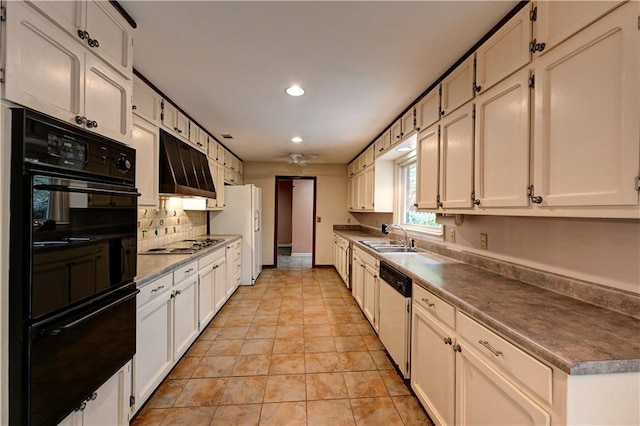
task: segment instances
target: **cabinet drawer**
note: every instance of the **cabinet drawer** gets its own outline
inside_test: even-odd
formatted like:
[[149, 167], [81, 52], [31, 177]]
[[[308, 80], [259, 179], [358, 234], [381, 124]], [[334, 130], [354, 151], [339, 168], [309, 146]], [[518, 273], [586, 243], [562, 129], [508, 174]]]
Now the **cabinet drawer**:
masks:
[[510, 375], [527, 387], [546, 402], [552, 404], [552, 369], [513, 345], [504, 339], [462, 313], [458, 312], [457, 319], [457, 330], [461, 337], [468, 341], [475, 350], [497, 366], [499, 370]]
[[453, 330], [456, 330], [455, 315], [455, 308], [449, 304], [417, 284], [413, 283], [412, 296], [413, 301], [425, 309], [427, 312], [441, 321]]
[[198, 260], [198, 269], [201, 269], [211, 264], [216, 261], [216, 260], [225, 256], [225, 252], [224, 249], [219, 249], [215, 251], [204, 256], [199, 259]]
[[179, 283], [185, 279], [197, 273], [198, 267], [198, 261], [196, 260], [173, 271], [173, 275], [175, 284]]
[[171, 289], [173, 282], [173, 275], [169, 273], [151, 282], [150, 282], [139, 288], [140, 292], [137, 296], [137, 306], [140, 307]]
[[354, 247], [353, 252], [354, 255], [359, 257], [363, 262], [373, 267], [377, 268], [379, 264], [378, 263], [377, 259], [373, 256], [358, 248], [359, 247]]

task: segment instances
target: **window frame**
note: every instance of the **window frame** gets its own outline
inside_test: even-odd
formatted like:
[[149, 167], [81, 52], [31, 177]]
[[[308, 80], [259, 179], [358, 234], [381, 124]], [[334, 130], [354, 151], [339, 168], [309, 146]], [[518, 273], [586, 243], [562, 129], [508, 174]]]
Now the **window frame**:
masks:
[[[416, 164], [416, 175], [417, 173], [417, 151], [414, 150], [399, 158], [394, 161], [394, 174], [396, 180], [394, 202], [394, 223], [398, 223], [410, 231], [444, 239], [444, 226], [440, 224], [436, 226], [426, 225], [420, 225], [404, 223], [403, 200], [405, 192], [404, 189], [404, 171], [406, 167], [412, 164]], [[417, 184], [417, 175], [416, 177], [416, 186]], [[432, 212], [423, 212], [430, 213], [437, 214]]]

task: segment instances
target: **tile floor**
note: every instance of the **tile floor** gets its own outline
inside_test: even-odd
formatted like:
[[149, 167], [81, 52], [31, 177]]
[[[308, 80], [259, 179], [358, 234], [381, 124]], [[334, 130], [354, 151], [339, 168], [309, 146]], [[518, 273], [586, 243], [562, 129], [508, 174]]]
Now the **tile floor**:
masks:
[[133, 421], [132, 425], [328, 425], [432, 425], [419, 403], [404, 384], [393, 368], [379, 340], [335, 271], [329, 268], [310, 269], [310, 258], [279, 256], [277, 269], [264, 269], [254, 286], [239, 288], [152, 396]]

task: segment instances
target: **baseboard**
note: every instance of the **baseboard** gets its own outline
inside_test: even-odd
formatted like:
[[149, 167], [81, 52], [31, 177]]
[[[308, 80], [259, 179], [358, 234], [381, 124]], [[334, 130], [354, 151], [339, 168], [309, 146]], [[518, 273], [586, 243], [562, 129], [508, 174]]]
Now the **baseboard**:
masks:
[[292, 243], [288, 243], [286, 244], [278, 244], [277, 247], [280, 248], [290, 248], [292, 247]]
[[312, 253], [291, 253], [290, 257], [308, 257], [312, 256]]

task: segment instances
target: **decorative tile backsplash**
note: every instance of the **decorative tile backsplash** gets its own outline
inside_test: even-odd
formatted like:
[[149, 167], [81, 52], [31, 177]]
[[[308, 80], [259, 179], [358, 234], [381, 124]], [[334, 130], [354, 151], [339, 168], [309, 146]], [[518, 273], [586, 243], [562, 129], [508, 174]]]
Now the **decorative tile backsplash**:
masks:
[[158, 208], [138, 209], [138, 251], [142, 252], [146, 250], [206, 234], [207, 224], [207, 215], [206, 211], [186, 211], [182, 209], [182, 205], [179, 199], [169, 198], [161, 198]]

